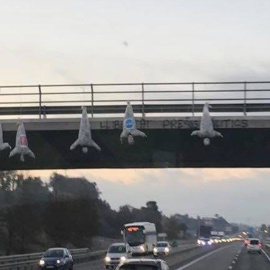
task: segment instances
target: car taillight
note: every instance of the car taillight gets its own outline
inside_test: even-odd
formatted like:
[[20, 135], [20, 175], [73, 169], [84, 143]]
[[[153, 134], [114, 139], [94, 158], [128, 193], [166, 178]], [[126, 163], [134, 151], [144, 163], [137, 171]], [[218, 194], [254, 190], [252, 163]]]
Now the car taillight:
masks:
[[262, 244], [260, 242], [259, 247], [262, 248]]

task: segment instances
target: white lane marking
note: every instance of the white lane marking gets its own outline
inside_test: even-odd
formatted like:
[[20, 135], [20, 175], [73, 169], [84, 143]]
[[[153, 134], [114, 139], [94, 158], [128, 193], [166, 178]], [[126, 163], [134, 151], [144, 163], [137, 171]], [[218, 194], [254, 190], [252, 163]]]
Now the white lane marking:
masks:
[[267, 254], [263, 249], [261, 249], [264, 255], [265, 255], [269, 262], [270, 262], [270, 258]]
[[231, 246], [226, 246], [215, 250], [200, 257], [181, 267], [175, 270], [181, 270], [185, 269], [190, 266], [210, 256], [217, 252], [218, 252]]

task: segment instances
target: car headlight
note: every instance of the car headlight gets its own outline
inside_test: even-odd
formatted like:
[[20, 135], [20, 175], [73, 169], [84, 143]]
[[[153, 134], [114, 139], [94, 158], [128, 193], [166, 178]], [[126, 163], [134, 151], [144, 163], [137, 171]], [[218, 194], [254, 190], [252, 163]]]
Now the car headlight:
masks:
[[41, 266], [44, 266], [45, 264], [45, 262], [42, 258], [39, 262], [40, 267]]
[[208, 245], [212, 245], [212, 241], [208, 241]]
[[110, 257], [106, 256], [105, 259], [106, 262], [110, 262], [111, 258], [110, 260]]
[[62, 263], [60, 262], [62, 261], [58, 259], [56, 262], [58, 264]]
[[157, 253], [157, 248], [154, 248], [153, 251]]
[[202, 242], [199, 240], [197, 240], [197, 243], [200, 244]]
[[120, 259], [122, 262], [126, 260], [126, 257], [124, 256], [123, 255]]
[[144, 253], [145, 249], [144, 246], [140, 246], [141, 251], [143, 251]]
[[169, 252], [169, 248], [167, 247], [166, 246], [164, 250], [166, 250], [164, 251], [168, 253]]
[[201, 241], [201, 244], [203, 245], [207, 244], [203, 241]]

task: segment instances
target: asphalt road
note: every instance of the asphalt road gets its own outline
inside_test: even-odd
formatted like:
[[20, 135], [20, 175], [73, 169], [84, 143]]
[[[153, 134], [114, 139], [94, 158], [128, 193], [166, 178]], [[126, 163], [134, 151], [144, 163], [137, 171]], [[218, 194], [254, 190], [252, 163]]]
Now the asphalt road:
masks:
[[267, 258], [265, 254], [260, 254], [254, 253], [248, 254], [245, 247], [243, 249], [238, 261], [233, 269], [234, 270], [263, 270], [270, 269], [270, 262]]
[[[235, 243], [223, 246], [223, 245], [218, 248], [211, 251], [205, 254], [176, 269], [177, 270], [227, 270], [233, 260], [235, 255], [243, 245], [243, 243], [239, 242]], [[256, 269], [258, 268], [254, 268], [252, 269]]]
[[[74, 270], [96, 270], [105, 269], [104, 262], [104, 258], [102, 259], [97, 260], [74, 265]], [[179, 252], [179, 251], [188, 249], [196, 246], [196, 244], [191, 242], [192, 241], [188, 241], [181, 244], [176, 248], [173, 249], [173, 252]], [[148, 256], [142, 257], [138, 257], [141, 258], [153, 258], [152, 254]], [[162, 258], [165, 259], [166, 261], [166, 258]], [[105, 253], [104, 256], [105, 258]]]
[[[234, 259], [236, 254], [241, 251], [238, 262], [233, 265], [233, 270], [259, 270], [270, 269], [270, 263], [267, 259], [265, 255], [253, 254], [247, 254], [242, 242], [234, 242], [236, 243], [224, 244], [211, 247], [202, 247], [190, 252], [194, 254], [194, 259], [189, 259], [186, 263], [183, 254], [176, 254], [169, 257], [165, 257], [162, 259], [166, 260], [172, 270], [224, 270], [231, 269], [229, 267]], [[76, 265], [74, 265], [74, 270], [97, 270], [104, 269], [104, 264], [103, 260], [99, 260]], [[177, 248], [179, 250], [185, 250], [193, 246], [194, 248], [194, 244], [185, 244]]]

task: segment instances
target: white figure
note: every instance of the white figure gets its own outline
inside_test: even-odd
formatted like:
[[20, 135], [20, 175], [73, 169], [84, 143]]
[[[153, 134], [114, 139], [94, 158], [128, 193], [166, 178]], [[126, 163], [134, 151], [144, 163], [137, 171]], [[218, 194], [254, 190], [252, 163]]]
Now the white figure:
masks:
[[9, 143], [4, 143], [3, 140], [3, 134], [2, 125], [0, 121], [0, 151], [5, 150], [7, 148], [11, 149], [11, 145], [10, 147]]
[[191, 134], [191, 136], [198, 136], [205, 139], [203, 141], [205, 146], [208, 146], [210, 143], [210, 139], [208, 138], [219, 137], [223, 137], [221, 133], [214, 130], [213, 125], [213, 123], [209, 112], [209, 108], [212, 106], [207, 103], [206, 102], [203, 109], [203, 113], [200, 124], [200, 130], [193, 131]]
[[20, 159], [23, 163], [25, 161], [24, 156], [27, 155], [33, 158], [35, 158], [35, 156], [33, 152], [29, 149], [25, 130], [24, 125], [22, 121], [20, 121], [17, 131], [16, 138], [16, 144], [15, 148], [11, 151], [9, 157], [13, 157], [15, 155], [20, 154]]
[[78, 145], [82, 147], [82, 151], [83, 153], [87, 153], [88, 151], [88, 147], [93, 147], [97, 149], [99, 151], [101, 151], [101, 149], [92, 139], [91, 130], [86, 107], [82, 107], [82, 117], [80, 122], [80, 126], [78, 138], [75, 142], [71, 145], [70, 150], [74, 150]]
[[131, 105], [129, 101], [128, 100], [127, 105], [125, 112], [125, 116], [123, 122], [123, 130], [120, 136], [120, 140], [122, 144], [125, 137], [130, 145], [134, 144], [134, 137], [136, 136], [147, 137], [146, 134], [136, 128], [136, 122], [134, 116], [133, 110]]

